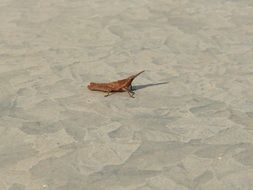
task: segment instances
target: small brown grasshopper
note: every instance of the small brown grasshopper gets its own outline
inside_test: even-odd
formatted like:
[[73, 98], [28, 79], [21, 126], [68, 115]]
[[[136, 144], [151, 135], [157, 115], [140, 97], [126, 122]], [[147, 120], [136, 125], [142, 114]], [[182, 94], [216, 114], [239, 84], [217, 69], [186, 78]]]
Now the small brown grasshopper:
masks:
[[93, 91], [99, 91], [106, 92], [108, 93], [104, 96], [106, 97], [113, 93], [114, 92], [122, 92], [127, 91], [130, 96], [130, 97], [134, 98], [134, 93], [132, 87], [132, 81], [139, 75], [145, 71], [142, 71], [125, 79], [120, 80], [112, 82], [106, 83], [96, 83], [92, 82], [87, 86], [88, 88], [89, 89]]

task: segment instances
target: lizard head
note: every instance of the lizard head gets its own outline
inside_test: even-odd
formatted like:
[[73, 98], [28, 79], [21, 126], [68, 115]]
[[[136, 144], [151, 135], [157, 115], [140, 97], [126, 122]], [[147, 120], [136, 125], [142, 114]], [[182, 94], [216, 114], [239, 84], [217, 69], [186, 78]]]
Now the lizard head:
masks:
[[92, 86], [95, 84], [92, 82], [88, 85], [87, 84], [87, 88], [91, 90], [92, 90]]

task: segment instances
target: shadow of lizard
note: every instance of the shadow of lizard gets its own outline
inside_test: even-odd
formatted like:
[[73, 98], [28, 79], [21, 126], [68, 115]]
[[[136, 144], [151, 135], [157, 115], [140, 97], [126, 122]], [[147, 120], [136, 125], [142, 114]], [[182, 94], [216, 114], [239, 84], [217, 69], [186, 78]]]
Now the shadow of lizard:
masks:
[[153, 86], [161, 85], [170, 83], [168, 82], [161, 82], [159, 83], [153, 83], [141, 85], [138, 85], [132, 86], [132, 90], [135, 91], [145, 88]]

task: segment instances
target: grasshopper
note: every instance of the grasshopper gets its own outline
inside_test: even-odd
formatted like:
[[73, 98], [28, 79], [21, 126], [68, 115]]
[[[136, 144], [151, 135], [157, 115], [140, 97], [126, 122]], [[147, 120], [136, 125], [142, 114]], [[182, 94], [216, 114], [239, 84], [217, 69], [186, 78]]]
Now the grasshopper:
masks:
[[125, 79], [120, 80], [107, 83], [99, 83], [89, 82], [91, 83], [87, 86], [89, 90], [95, 91], [99, 91], [106, 92], [108, 93], [104, 96], [107, 97], [113, 93], [116, 92], [128, 92], [129, 96], [133, 98], [134, 98], [134, 94], [132, 86], [132, 81], [139, 75], [145, 71], [142, 71]]

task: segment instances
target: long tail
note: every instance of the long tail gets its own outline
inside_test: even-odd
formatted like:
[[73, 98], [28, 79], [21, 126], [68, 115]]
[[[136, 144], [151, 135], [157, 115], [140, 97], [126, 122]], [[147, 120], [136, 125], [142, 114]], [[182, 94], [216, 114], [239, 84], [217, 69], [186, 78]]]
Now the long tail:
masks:
[[129, 78], [133, 79], [137, 77], [139, 75], [145, 71], [145, 70], [142, 71], [136, 74], [129, 77]]

